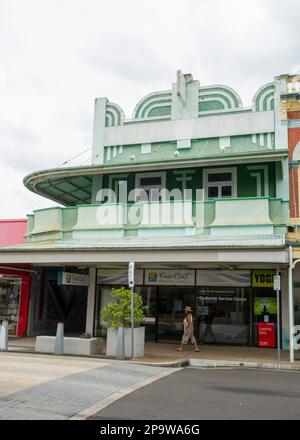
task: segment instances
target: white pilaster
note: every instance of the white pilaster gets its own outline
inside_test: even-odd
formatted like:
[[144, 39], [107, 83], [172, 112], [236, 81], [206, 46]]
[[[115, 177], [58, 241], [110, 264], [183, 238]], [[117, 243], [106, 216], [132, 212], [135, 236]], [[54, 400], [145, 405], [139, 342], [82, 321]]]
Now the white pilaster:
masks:
[[104, 139], [105, 121], [107, 98], [95, 98], [94, 117], [93, 140], [92, 160], [92, 164], [104, 164]]
[[274, 100], [275, 122], [275, 149], [288, 149], [288, 131], [287, 120], [283, 119], [282, 111], [281, 106], [281, 93], [286, 93], [286, 81], [284, 78], [276, 77], [275, 80], [275, 93]]
[[88, 296], [87, 303], [86, 324], [86, 333], [91, 333], [89, 334], [93, 335], [94, 313], [95, 302], [96, 288], [96, 267], [95, 269], [94, 267], [89, 269], [89, 278]]

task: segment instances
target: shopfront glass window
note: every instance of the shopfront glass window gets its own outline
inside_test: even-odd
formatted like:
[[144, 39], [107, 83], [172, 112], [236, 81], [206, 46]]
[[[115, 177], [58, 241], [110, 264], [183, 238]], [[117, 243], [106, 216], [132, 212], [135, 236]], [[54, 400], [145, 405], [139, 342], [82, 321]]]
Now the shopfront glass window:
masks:
[[194, 311], [195, 297], [195, 289], [192, 287], [169, 287], [165, 286], [159, 288], [158, 295], [158, 317], [157, 334], [158, 342], [166, 342], [173, 341], [180, 342], [182, 337], [183, 332], [184, 306], [190, 306]]
[[19, 314], [19, 307], [21, 287], [21, 280], [17, 279], [6, 279], [2, 278], [4, 279], [0, 279], [0, 322], [7, 320], [8, 322], [8, 332], [10, 336], [16, 336], [17, 334]]
[[234, 344], [244, 345], [249, 342], [250, 334], [250, 289], [242, 287], [202, 287], [198, 289], [196, 301], [197, 331], [199, 340], [204, 343], [212, 344], [216, 343], [233, 345]]
[[253, 331], [254, 343], [256, 346], [268, 348], [275, 348], [277, 345], [277, 301], [276, 292], [271, 288], [257, 288], [253, 290], [253, 298], [254, 302], [253, 307]]
[[157, 315], [157, 288], [152, 286], [143, 286], [136, 289], [137, 293], [140, 293], [143, 299], [143, 303], [146, 307], [145, 314], [145, 320], [143, 325], [145, 325], [145, 341], [156, 341]]
[[110, 302], [112, 297], [111, 295], [111, 291], [112, 287], [104, 287], [98, 286], [97, 288], [96, 299], [95, 309], [94, 330], [94, 335], [97, 337], [105, 337], [107, 332], [105, 327], [104, 327], [102, 318], [101, 317], [101, 310]]
[[297, 282], [294, 282], [293, 290], [294, 294], [294, 317], [295, 325], [300, 325], [300, 283], [299, 281], [295, 281]]

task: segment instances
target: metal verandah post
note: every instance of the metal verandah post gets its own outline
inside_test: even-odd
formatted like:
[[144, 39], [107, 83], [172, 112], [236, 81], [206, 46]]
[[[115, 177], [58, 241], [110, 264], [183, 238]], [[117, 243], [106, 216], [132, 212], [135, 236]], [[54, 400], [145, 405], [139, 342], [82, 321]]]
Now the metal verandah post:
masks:
[[293, 259], [292, 248], [293, 247], [289, 246], [289, 262], [288, 277], [289, 309], [289, 326], [290, 352], [290, 362], [294, 364], [294, 315], [293, 294]]
[[[278, 363], [279, 365], [281, 360], [280, 357], [281, 353], [280, 352], [281, 346], [280, 333], [281, 335], [280, 328], [281, 324], [280, 313], [280, 286], [277, 286], [276, 289], [277, 307], [277, 351]], [[276, 273], [277, 278], [279, 275], [279, 271], [277, 268]]]
[[134, 358], [134, 270], [135, 266], [134, 262], [129, 262], [128, 269], [128, 284], [131, 290], [131, 358]]
[[134, 358], [134, 288], [132, 285], [131, 290], [131, 357]]

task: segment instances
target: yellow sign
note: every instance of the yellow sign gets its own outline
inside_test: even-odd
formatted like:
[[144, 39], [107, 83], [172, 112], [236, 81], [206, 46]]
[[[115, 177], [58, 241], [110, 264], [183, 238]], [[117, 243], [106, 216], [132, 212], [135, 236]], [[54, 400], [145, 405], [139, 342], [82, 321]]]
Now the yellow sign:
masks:
[[273, 288], [273, 278], [275, 274], [275, 270], [253, 270], [252, 273], [252, 287], [269, 288]]

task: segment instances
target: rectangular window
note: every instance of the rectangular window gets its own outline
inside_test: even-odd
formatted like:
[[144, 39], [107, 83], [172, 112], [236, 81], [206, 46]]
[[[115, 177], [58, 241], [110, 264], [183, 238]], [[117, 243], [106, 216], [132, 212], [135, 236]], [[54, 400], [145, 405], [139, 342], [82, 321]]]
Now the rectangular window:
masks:
[[219, 193], [218, 191], [218, 187], [212, 186], [210, 187], [208, 187], [208, 198], [217, 198]]
[[202, 343], [213, 344], [245, 345], [251, 342], [251, 338], [250, 289], [243, 287], [199, 287], [196, 300], [196, 312], [195, 317], [198, 324], [199, 338]]
[[221, 169], [205, 169], [203, 173], [204, 179], [204, 187], [205, 191], [206, 199], [225, 198], [236, 197], [236, 168], [229, 168], [225, 169], [219, 168]]
[[218, 173], [209, 173], [208, 176], [208, 182], [214, 182], [231, 181], [232, 179], [232, 174], [231, 172], [225, 173], [222, 172]]
[[159, 185], [159, 187], [162, 183], [162, 177], [160, 176], [154, 176], [152, 177], [141, 177], [140, 180], [140, 185], [142, 186], [155, 185]]
[[232, 187], [230, 186], [222, 186], [221, 189], [221, 196], [224, 197], [231, 197], [232, 195]]
[[154, 172], [152, 173], [140, 173], [136, 174], [135, 186], [137, 190], [141, 190], [137, 194], [136, 201], [159, 201], [162, 199], [161, 196], [160, 191], [166, 187], [166, 172]]

